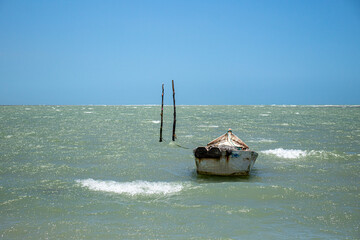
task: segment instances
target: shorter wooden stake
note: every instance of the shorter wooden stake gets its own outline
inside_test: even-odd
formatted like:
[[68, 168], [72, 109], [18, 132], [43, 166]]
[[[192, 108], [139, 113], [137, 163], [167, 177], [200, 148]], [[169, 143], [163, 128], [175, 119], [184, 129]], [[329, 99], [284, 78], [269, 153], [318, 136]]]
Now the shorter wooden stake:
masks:
[[164, 84], [162, 84], [162, 101], [161, 108], [161, 112], [160, 116], [161, 114], [161, 118], [160, 133], [160, 138], [159, 142], [162, 142], [162, 136], [163, 120], [163, 111], [164, 95]]

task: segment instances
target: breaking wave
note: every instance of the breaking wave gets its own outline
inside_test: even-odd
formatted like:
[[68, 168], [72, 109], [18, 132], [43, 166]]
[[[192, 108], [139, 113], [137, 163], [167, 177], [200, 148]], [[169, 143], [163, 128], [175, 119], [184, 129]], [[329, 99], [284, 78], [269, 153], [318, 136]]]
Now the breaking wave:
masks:
[[98, 191], [122, 194], [133, 196], [141, 195], [145, 196], [158, 195], [169, 195], [177, 193], [184, 189], [185, 185], [180, 183], [157, 182], [139, 181], [126, 182], [106, 181], [96, 180], [89, 178], [91, 179], [80, 180], [76, 180], [81, 186], [87, 188], [91, 190]]
[[308, 154], [306, 151], [300, 150], [288, 149], [279, 148], [275, 149], [267, 150], [261, 151], [261, 152], [268, 155], [274, 155], [281, 158], [295, 159], [297, 158], [304, 157]]
[[197, 127], [204, 128], [217, 128], [220, 126], [214, 125], [200, 125]]
[[261, 151], [261, 153], [268, 155], [274, 155], [281, 158], [294, 159], [310, 156], [315, 157], [319, 157], [323, 159], [343, 158], [347, 155], [352, 155], [349, 153], [342, 153], [323, 151], [317, 151], [313, 150], [307, 151], [302, 150], [290, 149], [276, 148], [278, 149], [273, 149]]
[[263, 143], [273, 143], [278, 141], [270, 139], [259, 138], [257, 139], [248, 140], [248, 142]]

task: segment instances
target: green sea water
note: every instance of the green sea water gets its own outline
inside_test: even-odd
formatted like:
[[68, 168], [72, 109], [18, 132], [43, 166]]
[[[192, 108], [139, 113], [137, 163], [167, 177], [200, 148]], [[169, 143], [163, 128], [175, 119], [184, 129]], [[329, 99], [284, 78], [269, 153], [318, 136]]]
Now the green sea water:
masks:
[[[166, 106], [164, 120], [164, 142], [159, 142], [160, 106], [0, 106], [0, 239], [7, 239], [340, 239], [360, 239], [360, 108], [355, 106], [177, 106], [177, 141], [172, 142], [172, 106]], [[229, 128], [259, 155], [250, 176], [233, 178], [197, 176], [192, 150], [198, 146], [202, 146], [226, 132]]]

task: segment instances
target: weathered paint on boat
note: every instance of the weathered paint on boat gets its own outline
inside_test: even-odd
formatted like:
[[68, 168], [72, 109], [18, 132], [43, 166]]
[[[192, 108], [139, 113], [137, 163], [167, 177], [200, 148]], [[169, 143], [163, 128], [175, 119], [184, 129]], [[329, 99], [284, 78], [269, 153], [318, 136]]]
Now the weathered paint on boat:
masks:
[[199, 158], [195, 157], [196, 165], [198, 174], [211, 175], [236, 176], [245, 176], [249, 174], [255, 162], [258, 155], [255, 151], [242, 150], [237, 151], [232, 151], [231, 154], [227, 155], [226, 151], [222, 151], [220, 158]]
[[197, 169], [198, 174], [212, 175], [231, 176], [244, 176], [249, 175], [252, 168], [259, 154], [255, 152], [248, 149], [250, 148], [239, 138], [232, 133], [231, 129], [229, 129], [228, 132], [212, 141], [208, 143], [206, 147], [199, 147], [194, 149], [195, 161]]

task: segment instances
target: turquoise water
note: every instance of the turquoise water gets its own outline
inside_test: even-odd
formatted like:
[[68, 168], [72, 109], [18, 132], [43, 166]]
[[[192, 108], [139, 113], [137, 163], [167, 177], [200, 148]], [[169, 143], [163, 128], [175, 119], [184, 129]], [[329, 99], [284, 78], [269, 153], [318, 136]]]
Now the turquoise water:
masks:
[[[0, 106], [0, 239], [289, 239], [360, 239], [360, 108], [352, 106], [177, 106], [177, 142], [171, 142], [172, 120], [172, 106], [165, 106], [164, 142], [159, 143], [160, 106]], [[260, 154], [249, 177], [232, 178], [197, 176], [192, 149], [208, 142], [226, 132], [231, 127], [234, 133]]]

